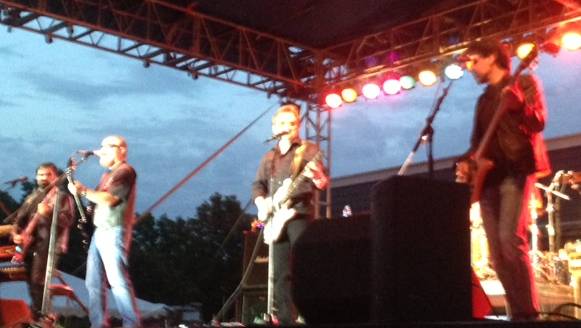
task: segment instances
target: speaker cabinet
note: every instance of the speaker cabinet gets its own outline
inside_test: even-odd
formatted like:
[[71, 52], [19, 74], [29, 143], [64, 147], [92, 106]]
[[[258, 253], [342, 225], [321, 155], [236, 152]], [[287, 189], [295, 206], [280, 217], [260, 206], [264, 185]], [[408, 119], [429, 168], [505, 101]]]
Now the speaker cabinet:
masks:
[[268, 256], [268, 245], [261, 242], [257, 246], [258, 233], [247, 230], [244, 234], [244, 249], [242, 267], [243, 275], [249, 267], [253, 251], [257, 247], [257, 254], [250, 272], [246, 280], [242, 285], [241, 298], [238, 299], [236, 307], [236, 317], [238, 321], [246, 325], [256, 324], [260, 320], [266, 312], [267, 298]]
[[369, 320], [370, 297], [370, 259], [369, 218], [347, 218], [349, 219], [317, 220], [311, 223], [294, 245], [291, 263], [293, 300], [299, 312], [304, 318], [307, 324], [320, 324], [365, 322]]
[[258, 288], [256, 289], [247, 289], [242, 292], [241, 315], [240, 322], [245, 325], [259, 324], [264, 319], [263, 315], [267, 312], [267, 288]]
[[466, 186], [454, 183], [414, 177], [396, 176], [380, 182], [373, 187], [371, 195], [371, 230], [372, 259], [371, 263], [372, 298], [371, 317], [374, 322], [422, 321], [445, 321], [470, 320], [472, 312], [470, 255], [469, 246], [469, 191]]
[[256, 243], [259, 234], [255, 232], [248, 231], [244, 233], [244, 250], [242, 268], [242, 272], [244, 273], [250, 264], [251, 257], [255, 247], [259, 247], [258, 252], [253, 264], [252, 269], [243, 286], [245, 288], [251, 289], [262, 288], [266, 288], [267, 284], [268, 270], [268, 245], [262, 242], [258, 246]]

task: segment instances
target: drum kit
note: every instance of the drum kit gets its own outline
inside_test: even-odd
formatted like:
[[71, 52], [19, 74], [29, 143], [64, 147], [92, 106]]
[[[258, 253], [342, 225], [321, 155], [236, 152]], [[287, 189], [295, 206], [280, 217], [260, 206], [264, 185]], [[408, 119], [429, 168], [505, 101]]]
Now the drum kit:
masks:
[[[577, 212], [573, 213], [566, 207], [573, 207], [581, 209], [581, 172], [565, 171], [558, 171], [547, 186], [540, 183], [535, 184], [535, 189], [530, 198], [529, 207], [531, 220], [529, 225], [530, 237], [530, 252], [531, 262], [536, 275], [536, 279], [548, 283], [569, 284], [571, 280], [571, 258], [581, 257], [581, 240], [569, 240], [562, 246], [561, 220], [566, 219], [581, 231], [581, 217]], [[480, 280], [497, 279], [489, 259], [489, 252], [478, 204], [474, 204], [470, 213], [471, 229], [471, 261], [475, 273]], [[546, 214], [546, 223], [545, 228], [548, 246], [546, 251], [541, 251], [540, 238], [543, 230], [538, 224], [539, 219]], [[543, 207], [543, 197], [546, 205]], [[576, 237], [581, 238], [581, 233]], [[544, 193], [544, 197], [540, 194]]]

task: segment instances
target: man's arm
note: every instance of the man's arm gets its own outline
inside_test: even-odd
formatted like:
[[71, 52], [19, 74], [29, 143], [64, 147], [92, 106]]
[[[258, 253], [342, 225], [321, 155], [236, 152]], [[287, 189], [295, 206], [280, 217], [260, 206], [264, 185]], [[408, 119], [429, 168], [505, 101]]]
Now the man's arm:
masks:
[[91, 202], [103, 206], [114, 207], [118, 205], [123, 199], [128, 197], [130, 191], [136, 179], [136, 173], [128, 166], [115, 172], [114, 172], [110, 179], [111, 179], [110, 183], [107, 185], [105, 190], [97, 190], [89, 188], [77, 181], [73, 184], [69, 183], [68, 188], [71, 193], [76, 193], [84, 197]]
[[519, 78], [517, 83], [513, 86], [507, 87], [504, 91], [504, 95], [505, 99], [508, 104], [508, 108], [511, 113], [520, 113], [520, 123], [519, 127], [527, 134], [539, 133], [544, 129], [546, 118], [546, 106], [541, 84], [539, 80], [533, 76], [529, 75], [524, 75]]
[[256, 174], [255, 179], [252, 185], [252, 195], [253, 199], [258, 211], [258, 215], [259, 220], [264, 221], [268, 218], [272, 204], [269, 198], [265, 198], [268, 194], [268, 172], [266, 171], [267, 159], [268, 156], [264, 156], [261, 160], [259, 167]]

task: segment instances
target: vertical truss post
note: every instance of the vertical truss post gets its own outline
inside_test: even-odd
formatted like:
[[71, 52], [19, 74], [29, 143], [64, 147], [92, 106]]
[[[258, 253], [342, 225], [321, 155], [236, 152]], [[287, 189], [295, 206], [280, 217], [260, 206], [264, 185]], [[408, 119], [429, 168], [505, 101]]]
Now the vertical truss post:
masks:
[[[322, 56], [318, 56], [315, 65], [315, 91], [310, 100], [306, 105], [305, 122], [306, 120], [305, 129], [306, 138], [317, 144], [320, 149], [324, 151], [324, 159], [326, 163], [327, 171], [330, 178], [331, 176], [332, 161], [331, 124], [332, 111], [319, 104], [320, 95], [324, 88], [325, 84], [325, 73]], [[324, 218], [329, 219], [332, 217], [331, 186], [331, 177], [325, 193], [325, 199], [321, 200], [321, 192], [317, 191], [314, 198], [315, 206], [315, 218]]]

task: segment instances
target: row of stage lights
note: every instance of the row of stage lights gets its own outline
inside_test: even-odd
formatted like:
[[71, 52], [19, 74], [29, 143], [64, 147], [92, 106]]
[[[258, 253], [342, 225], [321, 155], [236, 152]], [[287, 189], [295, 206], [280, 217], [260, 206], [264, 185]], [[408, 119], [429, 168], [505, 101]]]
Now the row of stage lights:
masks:
[[[421, 70], [416, 74], [398, 75], [391, 73], [384, 77], [368, 81], [362, 84], [359, 88], [352, 86], [347, 86], [339, 90], [328, 91], [324, 96], [325, 105], [332, 109], [337, 108], [344, 104], [354, 103], [361, 96], [366, 99], [372, 100], [378, 98], [383, 94], [388, 96], [395, 95], [407, 90], [413, 89], [418, 82], [422, 85], [428, 87], [437, 83], [439, 79], [437, 70], [433, 68], [426, 68]], [[581, 31], [577, 30], [572, 30], [563, 33], [557, 43], [563, 49], [573, 51], [581, 49]], [[456, 61], [446, 65], [442, 72], [447, 79], [454, 80], [461, 78], [464, 74], [466, 69], [470, 69], [470, 62], [465, 63], [465, 65]], [[522, 42], [516, 49], [515, 53], [518, 58], [523, 59], [535, 46], [535, 42]]]

